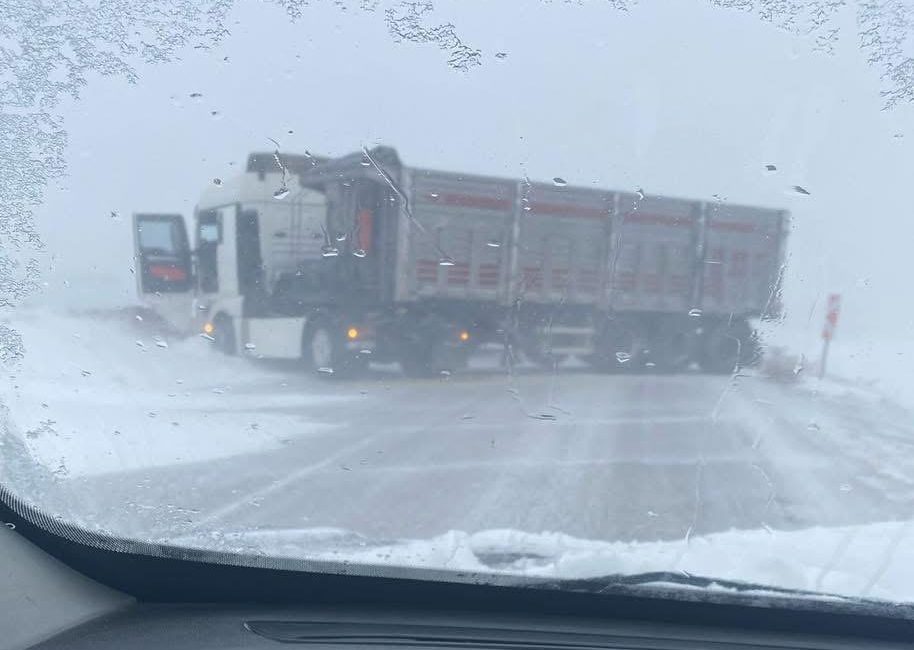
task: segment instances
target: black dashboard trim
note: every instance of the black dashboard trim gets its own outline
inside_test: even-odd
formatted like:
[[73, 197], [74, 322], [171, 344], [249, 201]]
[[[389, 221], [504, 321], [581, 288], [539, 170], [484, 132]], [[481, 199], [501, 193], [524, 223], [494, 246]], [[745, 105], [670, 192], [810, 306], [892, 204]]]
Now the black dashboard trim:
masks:
[[55, 558], [100, 583], [132, 596], [142, 603], [268, 604], [322, 606], [378, 606], [407, 608], [419, 611], [455, 611], [552, 616], [665, 623], [681, 625], [809, 634], [823, 633], [844, 637], [914, 643], [914, 607], [874, 601], [849, 602], [839, 599], [788, 598], [783, 596], [733, 594], [725, 592], [623, 586], [608, 588], [597, 594], [555, 589], [541, 583], [503, 576], [470, 576], [444, 571], [415, 571], [408, 569], [309, 562], [283, 558], [253, 557], [177, 547], [103, 535], [46, 515], [0, 486], [0, 520], [14, 526], [16, 531]]

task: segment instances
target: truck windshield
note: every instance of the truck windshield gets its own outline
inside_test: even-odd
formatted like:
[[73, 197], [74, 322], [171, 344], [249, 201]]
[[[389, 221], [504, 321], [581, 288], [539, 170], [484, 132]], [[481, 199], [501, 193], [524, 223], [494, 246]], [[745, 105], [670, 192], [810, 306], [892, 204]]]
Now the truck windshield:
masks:
[[858, 598], [913, 601], [914, 481], [914, 315], [906, 266], [913, 232], [907, 189], [914, 174], [914, 10], [908, 1], [521, 2], [363, 0], [248, 2], [229, 0], [119, 0], [115, 6], [75, 0], [0, 7], [0, 373], [0, 484], [43, 514], [97, 535], [243, 560], [264, 556], [304, 559], [323, 569], [449, 580], [548, 579], [561, 586], [606, 575], [701, 575], [713, 582], [671, 585], [711, 591], [716, 580]]

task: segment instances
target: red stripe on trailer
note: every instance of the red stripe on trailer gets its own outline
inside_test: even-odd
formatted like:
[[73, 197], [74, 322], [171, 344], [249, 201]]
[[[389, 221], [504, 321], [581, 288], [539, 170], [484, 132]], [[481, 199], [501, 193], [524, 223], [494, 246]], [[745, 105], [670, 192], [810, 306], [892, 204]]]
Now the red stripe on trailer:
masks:
[[694, 220], [690, 217], [681, 217], [648, 213], [636, 212], [631, 212], [623, 216], [624, 223], [634, 223], [650, 225], [661, 225], [677, 227], [692, 227]]
[[480, 209], [495, 210], [506, 210], [511, 208], [513, 203], [511, 199], [473, 195], [448, 193], [437, 194], [433, 192], [428, 192], [422, 197], [428, 202], [446, 205]]
[[618, 272], [613, 280], [612, 285], [614, 289], [625, 290], [633, 290], [635, 287], [635, 274], [632, 272]]
[[607, 216], [608, 211], [604, 209], [568, 204], [563, 204], [539, 202], [532, 201], [528, 204], [530, 209], [528, 213], [539, 214], [550, 214], [560, 216], [578, 216], [592, 218], [601, 218]]
[[715, 221], [711, 220], [709, 227], [713, 230], [719, 230], [735, 232], [755, 232], [757, 229], [754, 224], [744, 222], [722, 221]]

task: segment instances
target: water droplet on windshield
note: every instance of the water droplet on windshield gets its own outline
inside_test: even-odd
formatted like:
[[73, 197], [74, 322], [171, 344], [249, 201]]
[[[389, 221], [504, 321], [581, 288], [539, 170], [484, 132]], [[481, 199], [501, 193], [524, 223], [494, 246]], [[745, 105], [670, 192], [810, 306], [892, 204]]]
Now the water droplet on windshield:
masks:
[[143, 320], [142, 316], [136, 314], [135, 319], [138, 321], [142, 322]]
[[156, 339], [155, 341], [155, 345], [160, 348], [167, 348], [169, 347], [167, 342], [161, 339]]
[[494, 55], [496, 59], [503, 60], [507, 58], [508, 54], [505, 52], [498, 52]]
[[776, 165], [772, 164], [766, 164], [765, 167], [765, 171], [769, 173], [774, 173], [778, 170], [777, 169]]
[[815, 422], [811, 422], [807, 425], [807, 429], [811, 431], [818, 431], [820, 430], [820, 426]]
[[140, 340], [136, 340], [135, 343], [139, 348], [145, 348], [145, 344]]
[[501, 242], [496, 240], [490, 240], [486, 242], [486, 246], [492, 248], [500, 248], [501, 244]]
[[644, 200], [646, 195], [645, 194], [642, 188], [638, 188], [635, 193], [636, 195], [638, 200]]
[[368, 167], [371, 165], [370, 161], [366, 159], [362, 159], [360, 162], [360, 165], [364, 167]]
[[619, 363], [628, 363], [631, 359], [631, 354], [623, 351], [619, 351], [614, 355]]
[[323, 246], [322, 249], [322, 256], [325, 258], [330, 258], [339, 256], [339, 251], [336, 247], [330, 246]]
[[690, 310], [689, 310], [688, 314], [690, 317], [697, 318], [701, 317], [703, 312], [700, 308], [694, 308]]
[[564, 187], [567, 185], [567, 181], [564, 179], [560, 177], [554, 177], [553, 180], [553, 184], [558, 187]]
[[439, 266], [443, 266], [448, 267], [453, 266], [455, 265], [455, 261], [453, 259], [449, 258], [443, 258], [439, 260]]
[[245, 350], [252, 351], [256, 349], [256, 345], [252, 343], [247, 343], [243, 346]]
[[273, 193], [273, 198], [277, 200], [281, 200], [285, 198], [289, 195], [290, 191], [287, 187], [282, 187], [278, 189]]
[[87, 370], [81, 370], [81, 372], [82, 376], [87, 377], [91, 375], [92, 374], [91, 371]]
[[797, 194], [805, 196], [809, 196], [811, 194], [808, 190], [803, 187], [798, 185], [794, 185], [793, 187], [792, 185], [792, 190]]
[[208, 334], [204, 333], [200, 333], [200, 337], [206, 340], [211, 342], [215, 341], [215, 338]]
[[214, 110], [210, 112], [211, 117], [215, 119], [219, 119], [221, 118], [221, 114], [218, 110]]
[[335, 238], [337, 242], [341, 242], [345, 241], [347, 237], [346, 233], [338, 233], [335, 237]]
[[360, 248], [355, 250], [354, 250], [352, 254], [356, 257], [361, 258], [365, 258], [367, 254], [365, 250]]
[[223, 184], [223, 182], [221, 178], [216, 177], [216, 178], [213, 179], [213, 184], [217, 186], [222, 186]]
[[199, 92], [193, 92], [188, 96], [192, 99], [198, 100], [198, 101], [202, 99], [203, 95]]
[[430, 192], [429, 195], [430, 198], [434, 199], [438, 199], [440, 195], [438, 193], [434, 192]]
[[843, 492], [849, 492], [853, 489], [851, 485], [846, 483], [840, 485], [839, 489]]
[[321, 367], [316, 370], [320, 373], [327, 374], [333, 374], [334, 372], [333, 368], [327, 367]]

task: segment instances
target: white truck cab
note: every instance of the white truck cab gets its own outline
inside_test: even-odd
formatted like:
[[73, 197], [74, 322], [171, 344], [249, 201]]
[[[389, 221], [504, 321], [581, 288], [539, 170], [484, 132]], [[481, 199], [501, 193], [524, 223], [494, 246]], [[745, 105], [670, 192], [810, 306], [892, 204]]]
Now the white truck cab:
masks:
[[[326, 230], [327, 203], [323, 192], [300, 187], [297, 177], [277, 172], [249, 171], [218, 185], [214, 184], [203, 192], [189, 225], [177, 214], [134, 214], [136, 255], [139, 261], [138, 288], [145, 303], [181, 333], [200, 332], [224, 352], [232, 354], [241, 352], [263, 358], [296, 359], [311, 355], [320, 368], [332, 369], [333, 359], [326, 353], [328, 332], [318, 336], [317, 350], [303, 350], [303, 337], [308, 317], [306, 313], [277, 313], [275, 308], [266, 308], [264, 297], [276, 294], [278, 286], [286, 278], [303, 273], [303, 266], [320, 264], [325, 257], [333, 255], [335, 236]], [[370, 353], [371, 343], [361, 338], [362, 329], [353, 324], [346, 328], [347, 345]]]

